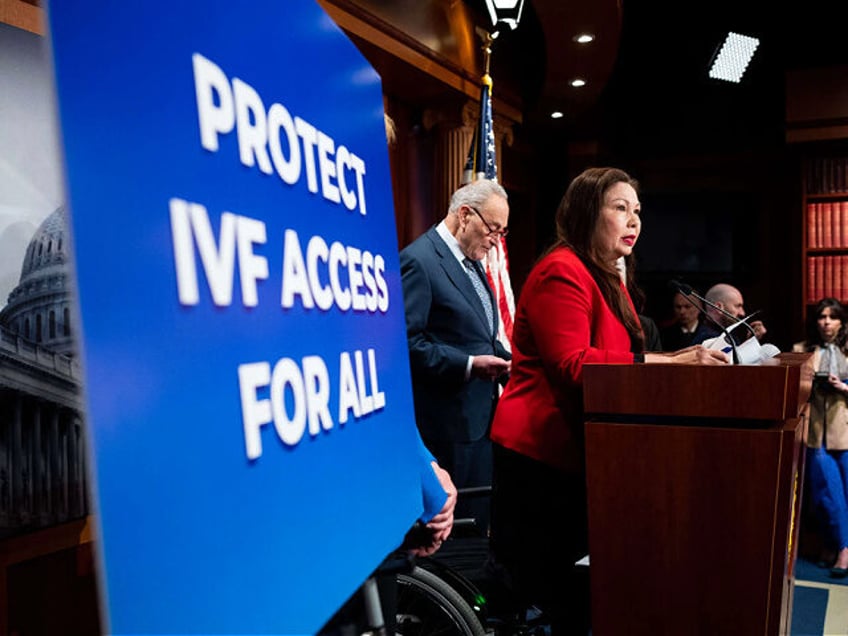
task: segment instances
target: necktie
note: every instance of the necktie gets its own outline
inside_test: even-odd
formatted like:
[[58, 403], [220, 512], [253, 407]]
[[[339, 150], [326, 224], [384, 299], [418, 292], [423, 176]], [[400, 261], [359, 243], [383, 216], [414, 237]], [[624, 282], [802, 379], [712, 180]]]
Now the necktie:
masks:
[[820, 360], [819, 369], [820, 372], [826, 372], [835, 375], [839, 378], [839, 367], [836, 349], [835, 345], [832, 343], [827, 343], [824, 347]]
[[493, 310], [490, 296], [484, 285], [483, 281], [473, 261], [465, 257], [463, 263], [474, 287], [480, 299], [484, 309], [488, 323], [489, 332], [491, 333], [493, 328]]

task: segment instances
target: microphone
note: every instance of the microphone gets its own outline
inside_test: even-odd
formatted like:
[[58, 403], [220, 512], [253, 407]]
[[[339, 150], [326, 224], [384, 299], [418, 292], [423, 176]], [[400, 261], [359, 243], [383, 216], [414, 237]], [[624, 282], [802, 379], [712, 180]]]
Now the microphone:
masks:
[[[740, 318], [728, 312], [714, 303], [699, 295], [688, 285], [676, 280], [669, 280], [669, 286], [676, 291], [682, 294], [690, 303], [694, 304], [689, 297], [692, 296], [701, 302], [716, 310], [731, 321], [731, 323], [741, 322], [745, 326], [752, 336], [756, 338], [756, 334], [753, 329], [746, 321], [755, 314]], [[726, 333], [726, 329], [721, 326], [705, 311], [702, 308], [700, 312], [714, 324], [720, 327], [722, 331]]]
[[673, 279], [668, 281], [668, 286], [673, 290], [681, 294], [685, 299], [688, 302], [698, 309], [699, 314], [703, 316], [722, 332], [726, 340], [731, 346], [735, 365], [740, 362], [740, 358], [737, 348], [737, 343], [725, 326], [720, 323], [707, 313], [701, 306], [694, 302], [690, 296], [692, 296], [714, 307], [720, 312], [729, 316], [735, 321], [738, 320], [727, 312], [700, 297], [690, 286]]

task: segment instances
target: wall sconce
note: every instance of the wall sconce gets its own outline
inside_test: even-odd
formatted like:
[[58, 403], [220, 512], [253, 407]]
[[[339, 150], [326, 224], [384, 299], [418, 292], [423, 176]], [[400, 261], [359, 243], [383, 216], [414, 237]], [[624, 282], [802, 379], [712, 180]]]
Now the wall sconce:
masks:
[[523, 10], [524, 0], [486, 0], [486, 5], [494, 28], [500, 23], [505, 23], [512, 29], [517, 28]]

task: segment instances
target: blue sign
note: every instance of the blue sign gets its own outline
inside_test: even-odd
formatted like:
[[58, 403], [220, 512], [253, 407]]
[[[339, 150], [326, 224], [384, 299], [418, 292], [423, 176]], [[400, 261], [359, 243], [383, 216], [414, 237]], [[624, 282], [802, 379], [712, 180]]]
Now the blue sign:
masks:
[[398, 543], [421, 510], [418, 462], [380, 77], [313, 0], [266, 0], [245, 4], [206, 0], [163, 5], [84, 0], [55, 1], [49, 11], [80, 309], [86, 401], [108, 631], [112, 633], [314, 633]]

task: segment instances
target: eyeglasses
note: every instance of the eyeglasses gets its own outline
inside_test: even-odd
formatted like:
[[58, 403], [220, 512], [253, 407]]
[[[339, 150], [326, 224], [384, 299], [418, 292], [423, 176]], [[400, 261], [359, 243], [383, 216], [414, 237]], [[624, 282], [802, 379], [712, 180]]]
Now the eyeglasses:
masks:
[[495, 235], [501, 237], [506, 237], [509, 232], [508, 226], [501, 229], [493, 229], [479, 211], [475, 207], [468, 205], [467, 207], [473, 211], [480, 219], [483, 223], [487, 231], [487, 235], [490, 236]]

